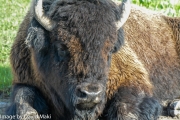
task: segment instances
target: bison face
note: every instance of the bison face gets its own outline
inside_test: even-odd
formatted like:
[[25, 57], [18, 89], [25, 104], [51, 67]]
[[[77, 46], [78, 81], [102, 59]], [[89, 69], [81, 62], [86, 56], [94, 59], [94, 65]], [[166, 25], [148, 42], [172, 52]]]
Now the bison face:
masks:
[[31, 48], [32, 56], [32, 64], [35, 72], [43, 82], [46, 88], [51, 95], [51, 98], [54, 105], [61, 114], [69, 113], [69, 119], [95, 119], [102, 113], [106, 100], [106, 83], [108, 78], [108, 74], [111, 61], [111, 54], [119, 49], [123, 42], [123, 31], [120, 27], [127, 15], [123, 14], [127, 5], [128, 4], [124, 3], [125, 7], [117, 7], [112, 1], [100, 0], [99, 1], [93, 0], [91, 1], [87, 0], [81, 1], [77, 0], [57, 1], [51, 3], [49, 2], [44, 2], [42, 8], [42, 1], [40, 0], [34, 3], [34, 13], [35, 19], [32, 19], [28, 34], [26, 41]]

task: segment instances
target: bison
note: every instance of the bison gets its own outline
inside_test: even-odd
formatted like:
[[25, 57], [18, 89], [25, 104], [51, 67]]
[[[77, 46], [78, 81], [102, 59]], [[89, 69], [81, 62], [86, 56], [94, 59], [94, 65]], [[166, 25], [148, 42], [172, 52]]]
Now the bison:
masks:
[[33, 0], [29, 10], [21, 25], [12, 48], [10, 57], [11, 61], [12, 69], [14, 75], [13, 82], [12, 101], [6, 112], [7, 115], [15, 115], [17, 119], [27, 119], [28, 116], [32, 119], [73, 120], [93, 120], [97, 119], [120, 120], [129, 120], [133, 119], [146, 120], [156, 120], [162, 112], [162, 107], [167, 115], [176, 115], [178, 106], [178, 100], [176, 100], [180, 95], [179, 65], [178, 61], [179, 25], [177, 18], [171, 18], [158, 14], [146, 12], [148, 10], [142, 10], [135, 6], [133, 6], [130, 14], [131, 5], [129, 0], [123, 0], [122, 3], [116, 3], [110, 0]]

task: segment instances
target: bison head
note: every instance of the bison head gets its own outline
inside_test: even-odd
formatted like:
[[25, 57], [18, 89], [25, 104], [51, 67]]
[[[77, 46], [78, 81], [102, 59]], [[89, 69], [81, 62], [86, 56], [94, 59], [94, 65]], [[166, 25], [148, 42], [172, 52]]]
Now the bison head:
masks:
[[45, 87], [49, 92], [51, 96], [53, 104], [61, 114], [69, 113], [69, 119], [96, 119], [103, 111], [106, 101], [106, 85], [108, 78], [108, 74], [110, 66], [112, 54], [118, 50], [123, 43], [123, 31], [121, 27], [127, 19], [130, 12], [130, 1], [124, 1], [119, 6], [110, 0], [43, 0], [34, 0], [31, 10], [32, 10], [33, 17], [29, 26], [26, 42], [30, 48], [31, 52], [31, 58], [34, 74], [44, 83]]

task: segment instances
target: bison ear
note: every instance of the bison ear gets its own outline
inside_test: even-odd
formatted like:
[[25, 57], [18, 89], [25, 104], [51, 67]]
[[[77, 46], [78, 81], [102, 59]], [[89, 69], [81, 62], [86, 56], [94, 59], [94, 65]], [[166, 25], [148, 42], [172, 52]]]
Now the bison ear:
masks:
[[121, 47], [123, 44], [124, 46], [124, 33], [123, 28], [121, 28], [118, 30], [118, 34], [117, 41], [114, 46], [114, 48], [112, 52], [112, 53], [116, 53]]
[[48, 48], [48, 33], [35, 19], [31, 19], [33, 20], [31, 21], [30, 26], [27, 32], [27, 37], [25, 41], [25, 42], [29, 48], [35, 49], [33, 50], [40, 52], [38, 51], [44, 50]]

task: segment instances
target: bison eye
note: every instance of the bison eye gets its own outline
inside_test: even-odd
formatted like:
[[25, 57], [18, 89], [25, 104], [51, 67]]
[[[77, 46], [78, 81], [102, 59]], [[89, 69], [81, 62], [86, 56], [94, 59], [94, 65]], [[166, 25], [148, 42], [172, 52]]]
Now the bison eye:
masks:
[[58, 56], [64, 57], [66, 54], [66, 50], [61, 48], [57, 48], [58, 54]]
[[60, 20], [65, 21], [66, 21], [68, 20], [68, 16], [62, 16], [61, 15]]
[[68, 50], [66, 46], [65, 45], [56, 43], [55, 48], [55, 53], [56, 59], [58, 62], [63, 61], [68, 54]]

